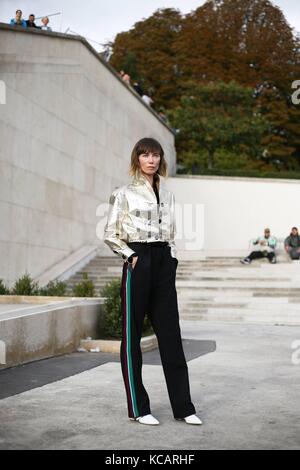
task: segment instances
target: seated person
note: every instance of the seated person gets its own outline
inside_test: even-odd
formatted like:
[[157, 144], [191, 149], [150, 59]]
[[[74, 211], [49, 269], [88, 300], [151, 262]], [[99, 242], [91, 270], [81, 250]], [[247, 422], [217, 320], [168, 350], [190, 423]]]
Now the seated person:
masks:
[[16, 14], [15, 18], [11, 19], [10, 22], [11, 25], [18, 25], [26, 28], [27, 27], [26, 22], [23, 18], [22, 20], [22, 11], [18, 9], [17, 11], [16, 9]]
[[253, 241], [253, 245], [258, 247], [251, 252], [248, 256], [240, 261], [244, 264], [250, 264], [254, 258], [255, 259], [267, 257], [270, 263], [275, 264], [276, 260], [275, 250], [277, 242], [276, 238], [270, 235], [270, 228], [265, 228], [263, 237], [258, 237]]
[[290, 234], [284, 241], [284, 245], [286, 252], [291, 256], [289, 257], [293, 260], [298, 259], [300, 258], [300, 238], [297, 227], [293, 227]]

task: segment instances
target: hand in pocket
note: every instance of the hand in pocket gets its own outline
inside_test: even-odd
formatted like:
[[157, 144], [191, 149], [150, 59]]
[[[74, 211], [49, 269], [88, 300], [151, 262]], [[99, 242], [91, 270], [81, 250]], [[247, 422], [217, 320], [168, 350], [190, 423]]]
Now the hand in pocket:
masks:
[[134, 256], [136, 257], [133, 257], [132, 266], [132, 268], [133, 270], [137, 262], [138, 258], [138, 256]]

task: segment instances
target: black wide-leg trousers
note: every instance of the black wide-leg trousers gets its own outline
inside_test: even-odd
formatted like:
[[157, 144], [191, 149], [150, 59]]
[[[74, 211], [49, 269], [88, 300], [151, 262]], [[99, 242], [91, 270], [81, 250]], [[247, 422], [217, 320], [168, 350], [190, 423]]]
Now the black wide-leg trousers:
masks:
[[122, 373], [126, 392], [128, 412], [128, 417], [138, 417], [151, 413], [149, 397], [142, 381], [142, 354], [140, 345], [144, 316], [148, 315], [157, 339], [168, 392], [174, 418], [183, 418], [197, 412], [191, 401], [188, 370], [182, 343], [176, 290], [175, 283], [178, 260], [171, 256], [171, 249], [166, 242], [132, 242], [127, 245], [137, 253], [138, 259], [134, 268], [128, 262], [124, 262], [121, 285], [122, 335], [120, 354]]
[[275, 256], [275, 253], [273, 252], [254, 251], [253, 251], [249, 254], [248, 258], [252, 261], [252, 260], [262, 258], [267, 257], [270, 262]]

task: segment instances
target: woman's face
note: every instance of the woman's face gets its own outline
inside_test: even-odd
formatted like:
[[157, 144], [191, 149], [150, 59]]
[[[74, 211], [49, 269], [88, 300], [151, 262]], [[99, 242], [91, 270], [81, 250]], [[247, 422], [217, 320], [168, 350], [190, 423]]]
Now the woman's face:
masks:
[[159, 152], [149, 152], [139, 155], [139, 161], [141, 169], [142, 172], [148, 175], [152, 175], [156, 173], [159, 167], [160, 161], [160, 156]]

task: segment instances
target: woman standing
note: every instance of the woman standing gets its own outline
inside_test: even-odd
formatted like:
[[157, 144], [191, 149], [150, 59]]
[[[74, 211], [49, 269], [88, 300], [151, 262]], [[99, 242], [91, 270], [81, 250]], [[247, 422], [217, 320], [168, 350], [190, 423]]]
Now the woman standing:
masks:
[[130, 183], [114, 190], [111, 195], [109, 213], [104, 232], [104, 241], [113, 251], [124, 259], [121, 288], [122, 330], [122, 338], [120, 355], [123, 378], [126, 390], [128, 414], [129, 418], [143, 424], [155, 425], [160, 423], [151, 413], [149, 398], [142, 382], [142, 355], [140, 345], [144, 318], [147, 313], [157, 338], [164, 373], [173, 414], [175, 419], [184, 420], [189, 424], [203, 424], [195, 413], [195, 408], [191, 400], [187, 365], [182, 345], [175, 281], [177, 264], [175, 240], [176, 229], [175, 214], [175, 201], [173, 193], [163, 188], [161, 176], [166, 176], [167, 166], [163, 150], [159, 142], [151, 138], [143, 138], [136, 143], [131, 154], [130, 174], [133, 178]]

